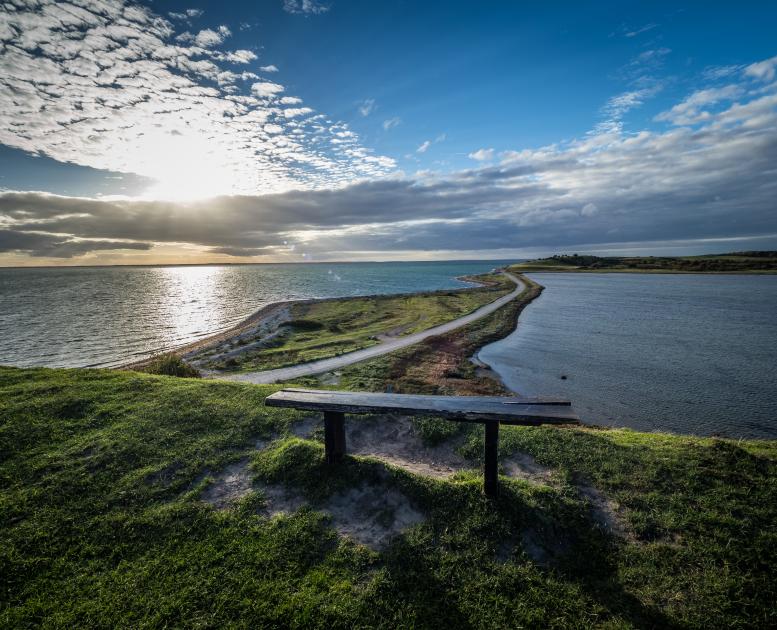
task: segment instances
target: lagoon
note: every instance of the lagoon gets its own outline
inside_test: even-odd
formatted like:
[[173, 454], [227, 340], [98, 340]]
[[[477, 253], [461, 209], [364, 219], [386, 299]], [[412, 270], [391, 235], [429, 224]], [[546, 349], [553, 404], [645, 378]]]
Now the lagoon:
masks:
[[524, 310], [515, 333], [482, 349], [478, 356], [494, 368], [512, 390], [524, 394], [570, 397], [583, 420], [592, 424], [626, 426], [639, 430], [757, 438], [777, 438], [777, 276], [739, 275], [677, 275], [566, 273], [533, 273], [528, 276], [546, 287], [542, 295]]

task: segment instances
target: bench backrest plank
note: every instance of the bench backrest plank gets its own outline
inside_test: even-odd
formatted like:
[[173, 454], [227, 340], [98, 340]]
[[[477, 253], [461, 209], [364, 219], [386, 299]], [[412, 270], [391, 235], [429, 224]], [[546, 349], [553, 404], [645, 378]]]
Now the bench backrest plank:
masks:
[[516, 397], [438, 396], [434, 395], [390, 394], [359, 392], [344, 392], [323, 390], [286, 389], [270, 395], [265, 401], [268, 406], [357, 414], [394, 413], [405, 415], [421, 415], [442, 417], [454, 420], [476, 422], [498, 421], [502, 424], [525, 425], [554, 424], [578, 424], [580, 420], [568, 401], [544, 401], [540, 399], [527, 399]]

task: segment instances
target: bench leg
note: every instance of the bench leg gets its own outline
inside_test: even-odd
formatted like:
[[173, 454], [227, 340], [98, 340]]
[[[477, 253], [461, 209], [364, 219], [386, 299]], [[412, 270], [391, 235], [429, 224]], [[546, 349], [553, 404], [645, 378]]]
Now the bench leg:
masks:
[[490, 421], [485, 423], [484, 475], [484, 491], [486, 496], [491, 497], [497, 497], [499, 493], [498, 478], [498, 459], [499, 421]]
[[346, 452], [344, 421], [344, 414], [340, 412], [324, 412], [325, 436], [325, 451], [327, 463], [332, 464], [341, 462]]

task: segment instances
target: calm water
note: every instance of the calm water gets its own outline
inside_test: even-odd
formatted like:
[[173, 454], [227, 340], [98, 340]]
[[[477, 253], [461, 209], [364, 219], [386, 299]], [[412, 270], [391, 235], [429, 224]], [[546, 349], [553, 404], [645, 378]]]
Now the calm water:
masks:
[[497, 370], [510, 388], [525, 395], [557, 395], [570, 398], [585, 421], [598, 424], [627, 426], [637, 429], [738, 437], [777, 438], [777, 276], [717, 276], [602, 274], [536, 274], [530, 276], [546, 287], [542, 295], [521, 314], [519, 327], [512, 335], [483, 349], [479, 356]]
[[460, 287], [465, 284], [455, 279], [459, 275], [486, 272], [499, 265], [499, 261], [447, 261], [424, 263], [295, 264], [227, 266], [0, 269], [0, 364], [23, 366], [54, 366], [58, 367], [109, 366], [144, 357], [161, 349], [174, 347], [231, 327], [266, 304], [281, 300], [409, 292]]

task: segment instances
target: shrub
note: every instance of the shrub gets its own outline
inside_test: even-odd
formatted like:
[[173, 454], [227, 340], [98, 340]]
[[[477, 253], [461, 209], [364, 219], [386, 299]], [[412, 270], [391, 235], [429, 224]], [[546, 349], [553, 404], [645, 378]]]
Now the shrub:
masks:
[[143, 371], [154, 374], [179, 377], [197, 378], [201, 377], [200, 371], [186, 362], [177, 355], [171, 353], [159, 356], [154, 359], [145, 367]]
[[298, 319], [296, 320], [292, 320], [286, 323], [286, 325], [296, 330], [303, 331], [314, 331], [323, 329], [323, 324], [319, 322], [312, 320]]

